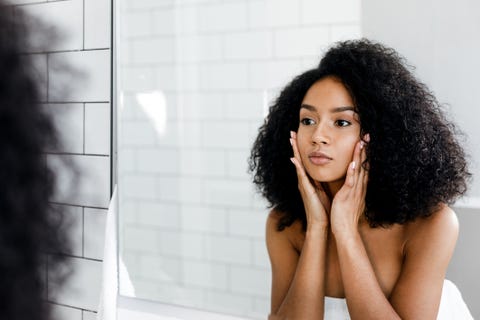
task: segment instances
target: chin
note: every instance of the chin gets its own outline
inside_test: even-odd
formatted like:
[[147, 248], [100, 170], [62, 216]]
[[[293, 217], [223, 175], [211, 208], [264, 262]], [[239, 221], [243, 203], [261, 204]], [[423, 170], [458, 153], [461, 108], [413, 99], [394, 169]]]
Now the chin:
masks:
[[329, 183], [336, 182], [340, 180], [344, 180], [345, 178], [345, 173], [341, 174], [337, 174], [319, 173], [318, 172], [311, 174], [309, 171], [308, 174], [315, 182], [325, 183]]

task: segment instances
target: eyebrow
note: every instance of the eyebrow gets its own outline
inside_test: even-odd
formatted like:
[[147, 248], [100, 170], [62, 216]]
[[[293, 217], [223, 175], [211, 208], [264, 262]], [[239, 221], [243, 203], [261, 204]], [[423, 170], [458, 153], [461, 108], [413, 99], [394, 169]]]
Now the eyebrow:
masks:
[[[333, 113], [338, 113], [346, 111], [351, 111], [356, 112], [355, 108], [352, 106], [343, 106], [341, 107], [337, 107], [330, 110], [332, 114]], [[307, 104], [302, 104], [300, 108], [303, 108], [313, 112], [316, 112], [317, 110], [315, 107]]]

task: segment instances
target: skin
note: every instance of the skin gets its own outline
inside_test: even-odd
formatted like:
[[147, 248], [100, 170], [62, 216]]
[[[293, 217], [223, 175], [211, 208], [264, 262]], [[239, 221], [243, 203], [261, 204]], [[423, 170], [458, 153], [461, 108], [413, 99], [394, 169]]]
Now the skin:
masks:
[[[292, 161], [298, 175], [298, 187], [304, 203], [308, 227], [303, 231], [299, 221], [280, 232], [276, 228], [280, 213], [273, 210], [268, 217], [266, 231], [267, 246], [272, 268], [271, 319], [323, 319], [325, 296], [346, 298], [351, 319], [436, 319], [446, 270], [454, 249], [458, 234], [458, 223], [454, 211], [440, 203], [438, 211], [428, 218], [419, 219], [403, 225], [395, 224], [387, 228], [371, 228], [363, 216], [368, 173], [362, 164], [365, 160], [365, 145], [371, 138], [367, 135], [360, 139], [360, 126], [352, 99], [343, 84], [335, 78], [327, 77], [315, 83], [307, 92], [302, 103], [298, 133], [292, 132], [290, 140], [294, 154]], [[319, 152], [326, 154], [330, 160], [311, 157]]]

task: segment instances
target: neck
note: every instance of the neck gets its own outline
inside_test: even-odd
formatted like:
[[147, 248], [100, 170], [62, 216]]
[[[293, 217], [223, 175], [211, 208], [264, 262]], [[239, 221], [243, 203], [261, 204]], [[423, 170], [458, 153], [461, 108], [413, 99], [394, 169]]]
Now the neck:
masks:
[[321, 184], [327, 195], [331, 201], [332, 201], [337, 192], [340, 190], [346, 180], [342, 179], [340, 180], [339, 180], [331, 182], [322, 182]]

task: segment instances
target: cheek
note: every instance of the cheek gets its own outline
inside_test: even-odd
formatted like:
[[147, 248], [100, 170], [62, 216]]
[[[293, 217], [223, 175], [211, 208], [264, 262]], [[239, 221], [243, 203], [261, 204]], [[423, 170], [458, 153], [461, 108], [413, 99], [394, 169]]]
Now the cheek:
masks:
[[306, 146], [308, 146], [308, 142], [305, 138], [305, 136], [303, 132], [299, 130], [298, 129], [297, 136], [297, 146], [300, 153], [302, 153], [305, 149]]
[[[301, 161], [304, 166], [308, 166], [308, 160], [307, 162], [308, 157], [308, 153], [310, 150], [310, 144], [307, 138], [306, 140], [305, 137], [298, 133], [297, 134], [297, 147], [301, 160]], [[293, 155], [293, 150], [292, 153]]]
[[342, 147], [344, 155], [345, 155], [345, 162], [346, 160], [349, 164], [352, 161], [355, 148], [356, 144], [359, 140], [360, 139], [357, 138], [353, 139], [348, 140], [350, 141], [345, 141], [345, 142]]

